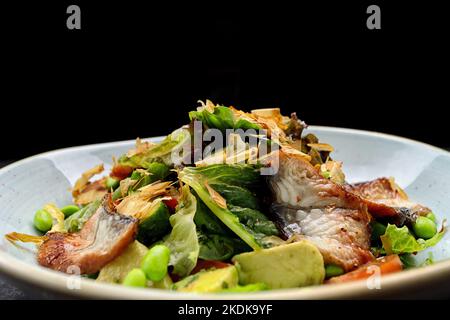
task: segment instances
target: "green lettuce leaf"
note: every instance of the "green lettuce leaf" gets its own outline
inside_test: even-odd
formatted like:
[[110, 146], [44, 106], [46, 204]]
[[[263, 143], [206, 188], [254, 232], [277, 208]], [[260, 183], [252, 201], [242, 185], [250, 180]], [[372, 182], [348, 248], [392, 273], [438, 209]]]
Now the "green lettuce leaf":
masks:
[[235, 247], [236, 241], [232, 238], [227, 236], [216, 234], [205, 234], [198, 231], [198, 234], [200, 246], [199, 258], [205, 260], [217, 260], [221, 261], [229, 259], [236, 254], [241, 253], [235, 251]]
[[172, 168], [175, 164], [172, 155], [174, 153], [179, 154], [187, 143], [190, 142], [191, 137], [189, 131], [185, 129], [177, 129], [169, 135], [161, 142], [152, 146], [143, 153], [140, 153], [129, 157], [125, 154], [119, 159], [119, 163], [134, 168], [143, 168], [147, 169], [155, 162], [161, 162]]
[[226, 199], [227, 203], [230, 203], [236, 206], [258, 210], [260, 208], [258, 199], [256, 195], [252, 192], [246, 188], [235, 185], [225, 184], [227, 183], [216, 182], [212, 181], [214, 182], [210, 182], [210, 186], [219, 193]]
[[235, 164], [231, 165], [225, 164], [216, 164], [202, 167], [187, 167], [182, 170], [185, 175], [200, 175], [207, 179], [211, 186], [218, 183], [224, 183], [233, 186], [237, 186], [245, 188], [256, 188], [261, 182], [261, 176], [258, 166], [243, 164]]
[[444, 236], [445, 230], [444, 228], [434, 236], [427, 240], [421, 239], [417, 239], [410, 233], [409, 229], [405, 226], [400, 228], [392, 224], [388, 224], [386, 231], [384, 235], [380, 237], [384, 248], [387, 254], [395, 254], [412, 253], [420, 251], [433, 246], [437, 244], [442, 238]]
[[249, 130], [247, 129], [261, 130], [262, 128], [258, 124], [254, 123], [251, 122], [245, 119], [240, 119], [236, 121], [234, 125], [234, 129], [238, 129]]
[[251, 251], [251, 248], [232, 233], [209, 209], [198, 197], [197, 199], [197, 209], [194, 220], [196, 224], [200, 247], [199, 258], [206, 260], [227, 260], [237, 254], [247, 251]]
[[178, 275], [183, 277], [188, 275], [196, 265], [199, 253], [199, 245], [194, 218], [196, 212], [197, 204], [195, 196], [191, 194], [188, 186], [184, 186], [182, 190], [182, 197], [175, 213], [170, 218], [170, 222], [172, 226], [172, 230], [171, 232], [164, 241], [164, 243], [171, 251], [170, 263], [174, 268], [173, 272]]
[[251, 129], [259, 130], [262, 128], [257, 124], [249, 121], [245, 119], [236, 119], [233, 112], [230, 108], [223, 106], [215, 106], [213, 112], [208, 111], [206, 108], [202, 110], [198, 111], [193, 111], [189, 112], [189, 116], [191, 121], [196, 120], [200, 121], [209, 128], [215, 128], [224, 131], [227, 129], [244, 129], [242, 130]]
[[266, 235], [267, 236], [277, 235], [279, 234], [278, 230], [273, 222], [267, 218], [264, 214], [257, 210], [249, 208], [245, 208], [229, 204], [228, 207], [230, 211], [238, 217], [240, 222], [251, 228], [254, 232]]
[[202, 201], [197, 196], [197, 210], [194, 219], [196, 225], [199, 232], [207, 234], [228, 235], [229, 231], [227, 227], [216, 217]]
[[254, 250], [259, 250], [267, 245], [263, 238], [271, 235], [278, 234], [276, 228], [270, 220], [263, 214], [256, 210], [249, 208], [243, 208], [221, 201], [217, 195], [223, 196], [211, 186], [218, 183], [222, 183], [239, 186], [243, 188], [247, 188], [251, 186], [257, 186], [260, 178], [259, 172], [254, 166], [246, 165], [223, 165], [213, 165], [205, 167], [186, 167], [180, 172], [179, 177], [182, 181], [194, 189], [199, 197], [218, 219]]

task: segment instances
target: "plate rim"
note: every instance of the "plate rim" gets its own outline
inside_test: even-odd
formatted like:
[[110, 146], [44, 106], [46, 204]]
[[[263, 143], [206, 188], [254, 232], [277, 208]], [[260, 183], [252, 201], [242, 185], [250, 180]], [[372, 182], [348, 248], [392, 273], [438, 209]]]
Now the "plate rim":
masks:
[[[369, 290], [364, 280], [340, 284], [325, 285], [301, 288], [284, 289], [242, 294], [205, 294], [183, 293], [151, 288], [139, 289], [110, 284], [100, 283], [87, 279], [81, 279], [81, 290], [70, 290], [67, 285], [73, 275], [68, 275], [36, 265], [31, 265], [3, 251], [0, 251], [0, 271], [13, 279], [71, 296], [77, 296], [85, 298], [136, 299], [231, 299], [239, 300], [258, 299], [342, 299], [363, 296], [378, 296], [382, 293], [403, 289], [416, 286], [421, 283], [441, 278], [445, 276], [450, 278], [450, 259], [439, 262], [429, 266], [407, 270], [399, 273], [383, 276], [381, 280], [382, 290]], [[441, 148], [419, 141], [386, 133], [356, 129], [312, 125], [307, 128], [312, 131], [333, 132], [373, 137], [396, 141], [410, 145], [419, 146], [433, 152], [450, 157], [450, 152]], [[0, 169], [0, 179], [3, 174], [12, 169], [38, 158], [55, 156], [62, 153], [121, 146], [132, 144], [136, 140], [123, 140], [121, 141], [91, 144], [58, 149], [37, 154], [12, 163]], [[164, 138], [164, 136], [145, 138], [145, 140], [158, 141]]]

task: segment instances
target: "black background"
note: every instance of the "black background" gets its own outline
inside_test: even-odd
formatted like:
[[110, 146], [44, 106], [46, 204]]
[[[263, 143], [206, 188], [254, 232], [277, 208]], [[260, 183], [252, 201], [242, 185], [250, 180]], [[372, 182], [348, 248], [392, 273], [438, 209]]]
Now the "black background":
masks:
[[[2, 140], [0, 160], [21, 158], [38, 152], [69, 146], [166, 134], [188, 121], [187, 112], [195, 108], [199, 99], [209, 98], [216, 102], [236, 106], [245, 110], [264, 107], [280, 107], [285, 114], [295, 111], [306, 123], [382, 131], [416, 139], [444, 147], [450, 147], [446, 111], [449, 106], [448, 95], [449, 53], [445, 9], [434, 2], [389, 1], [354, 2], [350, 1], [269, 1], [243, 1], [185, 2], [165, 1], [161, 3], [130, 1], [21, 1], [1, 6], [2, 91], [0, 136]], [[378, 4], [381, 8], [382, 30], [367, 30], [366, 25], [368, 4]], [[81, 8], [81, 30], [67, 30], [66, 25], [66, 7], [77, 3]]]

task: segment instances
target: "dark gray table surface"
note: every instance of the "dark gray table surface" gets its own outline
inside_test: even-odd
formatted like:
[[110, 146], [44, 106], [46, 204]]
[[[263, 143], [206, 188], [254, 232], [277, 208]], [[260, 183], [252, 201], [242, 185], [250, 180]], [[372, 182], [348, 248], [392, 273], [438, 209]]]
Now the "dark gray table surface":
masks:
[[[40, 288], [26, 287], [19, 286], [10, 279], [0, 274], [0, 300], [11, 300], [18, 299], [22, 300], [31, 299], [52, 299], [65, 298], [53, 293], [44, 290]], [[446, 286], [443, 288], [439, 288], [442, 290], [437, 290], [433, 292], [429, 292], [425, 294], [421, 294], [415, 295], [415, 294], [407, 298], [439, 298], [437, 299], [450, 297], [450, 286]], [[13, 161], [8, 161], [0, 160], [0, 168], [12, 162]], [[450, 148], [446, 149], [450, 150]]]

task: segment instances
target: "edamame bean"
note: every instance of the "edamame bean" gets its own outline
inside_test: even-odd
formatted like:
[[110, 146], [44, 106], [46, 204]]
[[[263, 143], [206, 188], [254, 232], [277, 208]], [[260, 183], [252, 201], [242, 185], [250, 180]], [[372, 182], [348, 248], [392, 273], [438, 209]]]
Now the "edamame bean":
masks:
[[437, 230], [436, 224], [430, 219], [426, 217], [419, 216], [413, 225], [413, 230], [417, 237], [424, 239], [429, 239], [433, 237], [436, 234]]
[[328, 278], [341, 275], [344, 273], [344, 270], [339, 266], [331, 264], [325, 266], [326, 278]]
[[52, 227], [53, 223], [53, 219], [50, 213], [45, 210], [41, 209], [37, 211], [36, 212], [34, 218], [34, 226], [39, 230], [43, 232], [45, 232], [49, 231]]
[[78, 206], [74, 205], [68, 205], [63, 207], [59, 210], [64, 213], [65, 218], [67, 218], [76, 212], [80, 210], [80, 208]]
[[431, 212], [427, 214], [426, 217], [431, 220], [432, 220], [435, 224], [437, 220], [436, 217], [433, 212]]
[[155, 282], [160, 281], [166, 276], [170, 257], [170, 249], [163, 245], [156, 245], [150, 249], [144, 258], [142, 262], [141, 267], [145, 274], [148, 279]]
[[109, 190], [113, 189], [114, 190], [118, 187], [120, 183], [119, 180], [116, 179], [111, 177], [108, 177], [106, 180], [105, 184], [107, 189]]
[[138, 268], [134, 268], [127, 274], [123, 282], [123, 285], [127, 286], [136, 287], [145, 287], [146, 285], [146, 278], [145, 274], [142, 270]]

